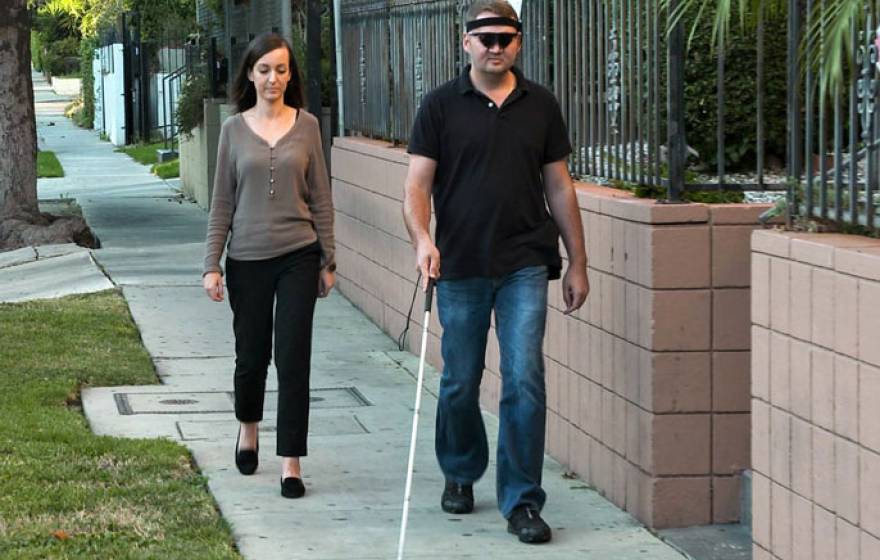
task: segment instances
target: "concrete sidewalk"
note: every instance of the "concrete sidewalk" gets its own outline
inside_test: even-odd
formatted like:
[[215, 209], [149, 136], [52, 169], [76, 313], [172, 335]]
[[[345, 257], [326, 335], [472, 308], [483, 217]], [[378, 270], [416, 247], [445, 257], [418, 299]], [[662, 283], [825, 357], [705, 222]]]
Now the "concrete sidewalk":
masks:
[[[412, 415], [417, 358], [397, 350], [395, 344], [338, 293], [318, 303], [313, 359], [310, 455], [303, 462], [307, 494], [303, 500], [285, 500], [279, 495], [280, 460], [274, 456], [275, 379], [271, 371], [265, 421], [261, 429], [261, 464], [256, 476], [239, 476], [232, 459], [236, 426], [232, 404], [233, 341], [229, 305], [210, 302], [200, 287], [201, 258], [207, 215], [195, 205], [181, 200], [172, 188], [89, 131], [79, 130], [57, 113], [63, 104], [37, 84], [37, 110], [41, 145], [55, 151], [65, 170], [65, 178], [40, 180], [40, 198], [75, 197], [104, 246], [92, 254], [112, 282], [121, 288], [163, 383], [156, 386], [101, 388], [85, 390], [82, 403], [95, 433], [127, 437], [168, 437], [191, 449], [244, 556], [251, 559], [382, 559], [395, 558]], [[510, 558], [523, 554], [542, 559], [681, 559], [681, 555], [579, 480], [569, 477], [555, 460], [547, 459], [544, 477], [549, 498], [544, 516], [554, 529], [553, 543], [537, 547], [520, 544], [509, 533], [495, 506], [494, 460], [485, 478], [475, 486], [477, 505], [474, 515], [450, 516], [438, 508], [443, 481], [433, 454], [433, 431], [437, 373], [429, 370], [421, 423], [406, 558]], [[498, 421], [486, 414], [487, 427], [494, 440]]]

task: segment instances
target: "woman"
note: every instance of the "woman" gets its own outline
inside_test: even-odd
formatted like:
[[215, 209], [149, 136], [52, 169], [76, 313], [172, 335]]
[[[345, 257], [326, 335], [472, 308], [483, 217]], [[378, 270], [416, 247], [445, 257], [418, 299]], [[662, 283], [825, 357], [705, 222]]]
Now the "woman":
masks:
[[236, 360], [234, 380], [236, 416], [240, 423], [235, 450], [236, 465], [242, 474], [254, 474], [258, 464], [258, 425], [262, 419], [266, 378], [272, 347], [274, 306], [274, 355], [278, 376], [277, 454], [282, 457], [281, 495], [297, 499], [305, 494], [299, 459], [307, 454], [312, 323], [316, 297], [327, 297], [335, 283], [333, 208], [317, 119], [303, 110], [301, 79], [290, 45], [278, 34], [268, 33], [256, 37], [249, 45], [233, 84], [233, 101], [238, 111], [223, 123], [220, 136], [212, 204], [209, 219], [203, 285], [211, 299], [222, 302], [224, 291], [220, 257], [227, 239], [226, 280], [234, 321]]

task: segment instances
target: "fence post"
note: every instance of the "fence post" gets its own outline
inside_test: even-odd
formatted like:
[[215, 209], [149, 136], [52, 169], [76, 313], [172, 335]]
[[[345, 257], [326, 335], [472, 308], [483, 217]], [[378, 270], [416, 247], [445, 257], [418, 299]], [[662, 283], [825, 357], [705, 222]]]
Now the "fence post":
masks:
[[[684, 29], [680, 20], [669, 33], [667, 53], [668, 76], [667, 115], [667, 151], [668, 181], [667, 200], [671, 202], [680, 201], [684, 183], [684, 174], [686, 147], [686, 141], [684, 119]], [[678, 0], [669, 0], [667, 10], [667, 18], [671, 18], [679, 4]]]
[[385, 46], [387, 54], [386, 67], [386, 78], [388, 86], [388, 91], [391, 104], [389, 118], [386, 123], [385, 132], [385, 138], [391, 138], [394, 146], [398, 145], [398, 140], [393, 133], [400, 118], [401, 103], [397, 96], [392, 57], [393, 59], [392, 42], [391, 36], [393, 27], [392, 22], [392, 14], [393, 0], [386, 0], [384, 4], [385, 28], [386, 32], [385, 39]]
[[132, 47], [131, 33], [128, 26], [127, 13], [122, 13], [118, 17], [120, 32], [122, 38], [123, 52], [122, 58], [123, 64], [123, 91], [124, 123], [124, 144], [130, 144], [134, 142], [134, 119], [132, 107], [133, 100], [132, 91], [132, 68], [130, 52]]
[[219, 62], [217, 56], [217, 37], [211, 37], [209, 44], [208, 62], [210, 85], [210, 95], [215, 98], [219, 96]]
[[796, 185], [799, 184], [802, 170], [801, 155], [803, 147], [801, 131], [800, 80], [800, 65], [801, 55], [800, 51], [801, 27], [800, 0], [788, 0], [787, 77], [787, 129], [788, 134], [787, 163], [787, 172], [788, 180], [786, 221], [790, 226], [792, 217], [798, 213], [796, 194]]
[[151, 134], [152, 128], [150, 118], [150, 85], [149, 62], [149, 55], [148, 50], [150, 46], [150, 42], [144, 43], [142, 35], [143, 20], [138, 12], [137, 19], [137, 41], [139, 72], [140, 118], [140, 133], [142, 141], [149, 143], [151, 139]]
[[308, 78], [307, 91], [307, 109], [320, 120], [322, 112], [321, 87], [322, 78], [321, 63], [321, 3], [317, 0], [307, 0], [307, 23], [306, 28], [307, 42], [307, 74]]

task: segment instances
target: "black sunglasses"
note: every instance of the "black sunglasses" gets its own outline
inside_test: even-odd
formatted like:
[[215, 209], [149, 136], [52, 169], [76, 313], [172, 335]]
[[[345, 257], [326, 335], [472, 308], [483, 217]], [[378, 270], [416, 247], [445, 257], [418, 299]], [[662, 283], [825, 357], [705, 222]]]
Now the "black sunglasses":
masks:
[[480, 33], [473, 33], [470, 35], [477, 37], [484, 47], [488, 49], [498, 45], [505, 50], [518, 35], [518, 33], [498, 33], [482, 32]]

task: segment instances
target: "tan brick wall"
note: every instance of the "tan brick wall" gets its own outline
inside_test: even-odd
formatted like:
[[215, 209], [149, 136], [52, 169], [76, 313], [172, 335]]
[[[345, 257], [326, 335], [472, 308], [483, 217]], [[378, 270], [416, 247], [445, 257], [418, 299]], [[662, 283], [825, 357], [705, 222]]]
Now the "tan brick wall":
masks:
[[755, 559], [810, 560], [873, 560], [880, 557], [880, 415], [880, 345], [877, 338], [880, 319], [880, 240], [834, 234], [801, 234], [759, 230], [752, 236], [752, 380], [753, 534]]
[[[579, 184], [578, 195], [587, 242], [592, 292], [585, 306], [570, 317], [564, 316], [559, 282], [551, 283], [545, 346], [548, 403], [547, 452], [649, 526], [664, 527], [735, 521], [738, 517], [739, 473], [750, 465], [749, 315], [750, 303], [750, 236], [758, 215], [766, 206], [659, 205], [613, 189]], [[336, 206], [340, 290], [395, 339], [402, 329], [416, 277], [415, 264], [402, 218], [401, 205], [407, 158], [405, 152], [376, 141], [336, 137], [333, 152], [334, 198]], [[487, 368], [482, 388], [483, 406], [496, 412], [500, 387], [498, 346], [493, 332], [487, 350]], [[431, 364], [440, 368], [439, 327], [434, 317], [428, 353]], [[420, 313], [414, 313], [412, 332], [419, 333]], [[410, 350], [417, 351], [418, 337], [410, 337]]]

